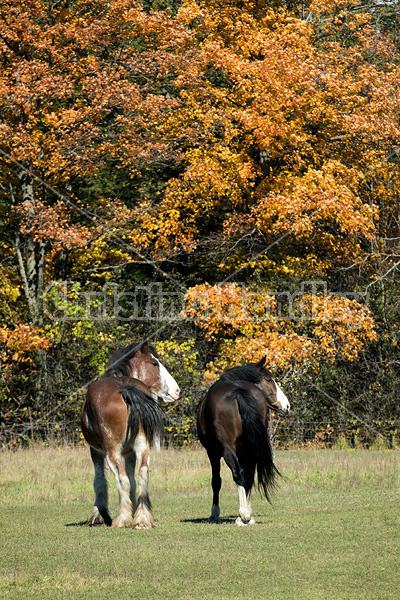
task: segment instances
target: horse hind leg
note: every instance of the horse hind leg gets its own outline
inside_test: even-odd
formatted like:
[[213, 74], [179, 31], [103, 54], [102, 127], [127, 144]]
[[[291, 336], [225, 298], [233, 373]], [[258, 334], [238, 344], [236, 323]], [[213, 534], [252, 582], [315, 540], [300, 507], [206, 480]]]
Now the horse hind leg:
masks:
[[219, 496], [220, 491], [221, 487], [220, 466], [220, 457], [213, 455], [209, 453], [209, 459], [211, 464], [212, 472], [212, 478], [213, 500], [212, 508], [210, 517], [208, 518], [208, 522], [213, 523], [221, 523], [220, 515]]
[[247, 466], [246, 464], [245, 469], [245, 485], [246, 497], [248, 513], [250, 514], [250, 518], [247, 524], [251, 525], [255, 524], [255, 520], [252, 515], [251, 498], [251, 493], [254, 482], [255, 474], [255, 465]]
[[239, 515], [235, 522], [239, 526], [244, 526], [251, 525], [255, 524], [255, 520], [252, 515], [251, 498], [251, 489], [247, 491], [246, 488], [238, 484], [237, 483], [237, 487], [239, 499]]
[[250, 489], [245, 488], [246, 494], [246, 499], [247, 507], [246, 512], [249, 517], [247, 521], [243, 521], [242, 517], [237, 518], [243, 522], [241, 522], [237, 522], [237, 525], [241, 526], [242, 525], [251, 525], [255, 524], [255, 520], [253, 516], [252, 517], [251, 496], [251, 488], [252, 490], [251, 486]]
[[132, 505], [132, 510], [135, 511], [136, 507], [136, 486], [135, 473], [136, 457], [135, 452], [131, 452], [125, 456], [125, 467], [130, 483], [130, 497]]
[[111, 526], [112, 521], [108, 511], [108, 488], [105, 473], [104, 456], [100, 453], [92, 448], [90, 448], [91, 455], [95, 471], [94, 483], [95, 497], [95, 502], [92, 513], [87, 522], [86, 525], [93, 526], [106, 524], [107, 526]]
[[237, 486], [239, 501], [239, 516], [236, 520], [236, 524], [239, 526], [243, 526], [253, 524], [254, 520], [252, 517], [252, 511], [250, 501], [250, 496], [246, 490], [245, 474], [243, 469], [234, 450], [228, 447], [225, 447], [224, 452], [224, 459], [228, 466], [232, 472], [233, 478]]
[[130, 483], [129, 478], [123, 466], [121, 454], [117, 449], [115, 449], [106, 453], [107, 462], [114, 475], [117, 489], [119, 494], [119, 507], [118, 512], [112, 523], [112, 527], [116, 528], [129, 527], [133, 527], [132, 504], [130, 496]]
[[150, 445], [146, 437], [143, 433], [139, 433], [135, 441], [134, 448], [138, 466], [137, 480], [138, 488], [138, 496], [136, 509], [133, 520], [133, 527], [137, 529], [150, 529], [156, 527], [152, 513], [152, 508], [148, 492], [150, 453]]

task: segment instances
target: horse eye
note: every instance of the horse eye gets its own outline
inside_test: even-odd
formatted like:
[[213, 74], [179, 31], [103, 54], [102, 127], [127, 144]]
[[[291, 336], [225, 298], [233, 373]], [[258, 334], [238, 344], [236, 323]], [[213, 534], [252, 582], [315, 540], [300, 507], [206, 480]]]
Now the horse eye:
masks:
[[158, 362], [153, 362], [152, 365], [154, 366], [158, 366]]

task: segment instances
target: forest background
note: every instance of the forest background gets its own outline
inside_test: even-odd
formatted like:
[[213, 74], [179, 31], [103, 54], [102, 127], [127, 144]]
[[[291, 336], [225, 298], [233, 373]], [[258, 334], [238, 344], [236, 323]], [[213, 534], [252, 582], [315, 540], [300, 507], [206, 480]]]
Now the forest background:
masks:
[[378, 0], [251, 1], [171, 0], [1, 0], [0, 9], [0, 203], [1, 218], [0, 441], [3, 447], [49, 439], [80, 440], [79, 415], [86, 384], [101, 374], [112, 350], [148, 338], [182, 387], [181, 400], [165, 408], [167, 443], [184, 444], [193, 440], [195, 409], [204, 391], [224, 368], [266, 356], [269, 366], [292, 402], [292, 416], [279, 423], [278, 436], [282, 444], [400, 444], [399, 410], [399, 224], [400, 10], [397, 2]]

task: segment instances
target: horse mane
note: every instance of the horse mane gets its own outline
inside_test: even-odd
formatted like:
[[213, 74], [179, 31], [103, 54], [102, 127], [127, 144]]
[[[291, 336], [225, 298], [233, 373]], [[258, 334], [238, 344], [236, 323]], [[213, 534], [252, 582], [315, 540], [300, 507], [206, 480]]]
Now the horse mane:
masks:
[[[137, 343], [135, 342], [122, 349], [114, 351], [108, 361], [106, 366], [105, 375], [113, 375], [128, 376], [130, 375], [129, 366], [130, 361], [143, 344], [143, 342]], [[158, 356], [154, 347], [149, 345], [148, 348], [152, 355], [158, 358]]]
[[267, 370], [264, 368], [261, 370], [252, 364], [248, 364], [243, 366], [239, 366], [228, 369], [220, 376], [219, 381], [244, 381], [256, 384], [260, 383], [262, 376]]

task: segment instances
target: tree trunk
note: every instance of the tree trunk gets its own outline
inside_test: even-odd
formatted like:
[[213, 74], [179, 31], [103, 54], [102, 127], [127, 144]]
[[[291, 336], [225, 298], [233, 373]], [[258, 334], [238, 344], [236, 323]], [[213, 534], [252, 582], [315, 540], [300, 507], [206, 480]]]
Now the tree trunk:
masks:
[[[43, 319], [43, 304], [42, 297], [44, 285], [45, 244], [42, 240], [36, 241], [33, 234], [23, 234], [17, 231], [16, 238], [16, 250], [19, 270], [29, 311], [29, 319], [35, 326], [41, 326]], [[32, 382], [32, 405], [36, 408], [43, 406], [45, 398], [46, 354], [45, 350], [38, 350], [33, 354], [36, 367], [36, 373]], [[29, 172], [24, 169], [19, 173], [22, 195], [22, 204], [25, 209], [25, 217], [29, 220], [35, 216], [34, 195], [33, 181]]]
[[[33, 235], [29, 234], [21, 236], [19, 232], [16, 233], [16, 249], [18, 261], [18, 265], [25, 295], [27, 300], [30, 320], [33, 324], [38, 325], [42, 323], [43, 310], [42, 300], [44, 273], [45, 243], [41, 240], [35, 241]], [[25, 215], [29, 218], [35, 216], [34, 204], [33, 185], [32, 178], [26, 170], [22, 170], [19, 177], [21, 182], [22, 198], [22, 202], [25, 209]]]

